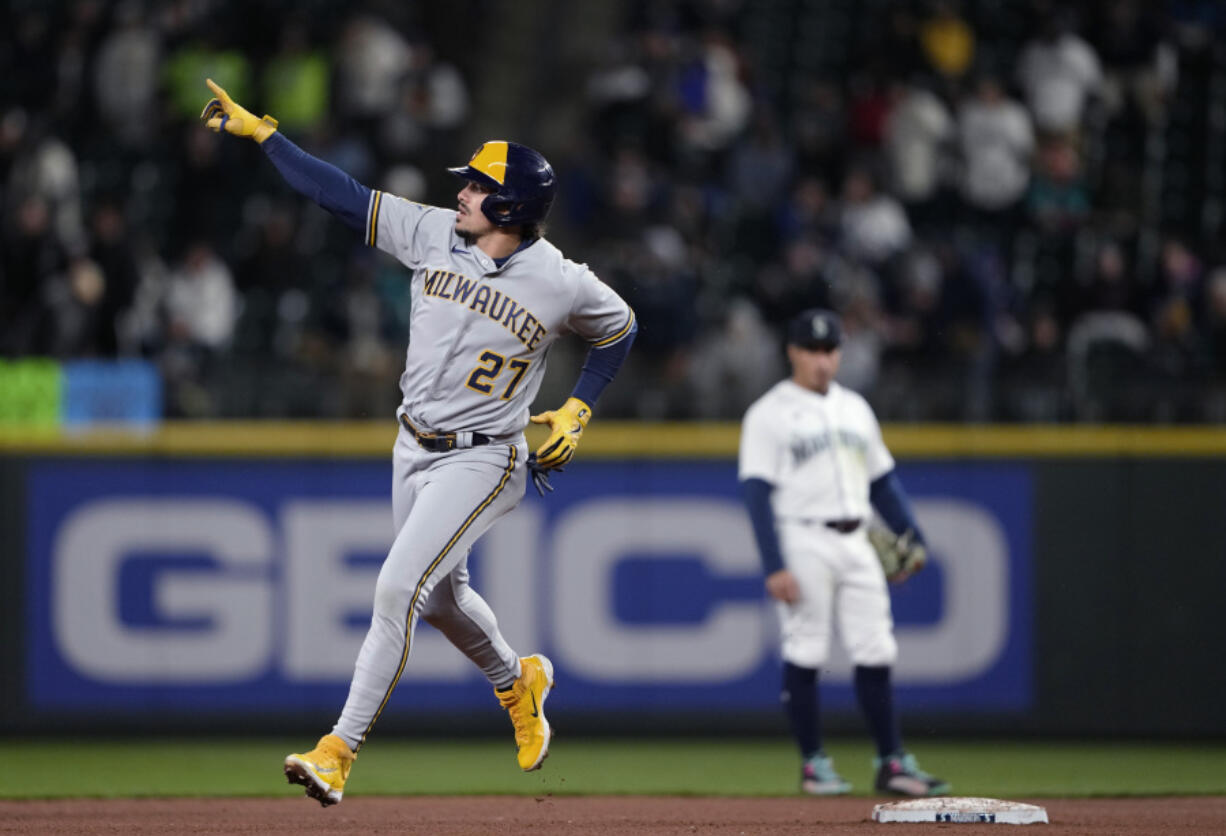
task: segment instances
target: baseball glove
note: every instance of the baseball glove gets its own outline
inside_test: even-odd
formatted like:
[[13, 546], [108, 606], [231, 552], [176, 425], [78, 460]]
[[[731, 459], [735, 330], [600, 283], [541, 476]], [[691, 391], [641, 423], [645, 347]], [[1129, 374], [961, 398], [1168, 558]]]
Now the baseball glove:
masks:
[[923, 568], [927, 561], [927, 551], [924, 545], [919, 542], [914, 531], [909, 528], [899, 536], [881, 525], [873, 525], [868, 528], [867, 536], [881, 563], [886, 577], [891, 583], [900, 583]]

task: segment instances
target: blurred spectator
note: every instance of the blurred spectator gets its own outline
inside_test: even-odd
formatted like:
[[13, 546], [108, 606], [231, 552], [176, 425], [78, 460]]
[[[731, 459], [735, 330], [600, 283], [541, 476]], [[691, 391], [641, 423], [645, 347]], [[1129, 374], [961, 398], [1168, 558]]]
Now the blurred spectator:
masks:
[[608, 171], [608, 180], [605, 184], [606, 194], [606, 211], [603, 216], [601, 226], [606, 235], [616, 238], [634, 238], [640, 233], [646, 216], [658, 203], [661, 197], [661, 189], [649, 160], [639, 149], [627, 146], [617, 150]]
[[692, 267], [684, 241], [676, 230], [667, 226], [657, 225], [644, 229], [639, 240], [620, 244], [613, 260], [613, 273], [604, 272], [604, 276], [634, 309], [643, 339], [636, 339], [635, 351], [631, 356], [637, 364], [640, 389], [636, 406], [640, 418], [661, 418], [667, 415], [693, 417], [694, 405], [689, 401], [687, 381], [691, 350], [698, 333], [698, 278]]
[[392, 112], [400, 98], [401, 82], [410, 69], [412, 58], [409, 42], [382, 18], [360, 13], [345, 22], [337, 49], [337, 101], [341, 118], [354, 118], [368, 124]]
[[41, 200], [48, 215], [48, 230], [55, 238], [57, 245], [74, 256], [83, 253], [86, 245], [81, 202], [81, 189], [76, 156], [68, 145], [52, 134], [44, 119], [29, 119], [23, 110], [9, 110], [3, 117], [4, 144], [12, 153], [5, 198], [11, 206], [35, 196]]
[[900, 276], [901, 298], [893, 303], [888, 325], [888, 337], [891, 350], [906, 357], [917, 365], [927, 368], [947, 355], [947, 312], [944, 289], [946, 271], [935, 253], [919, 251], [907, 263]]
[[1167, 39], [1166, 23], [1162, 11], [1141, 0], [1111, 0], [1100, 5], [1100, 18], [1097, 22], [1097, 42], [1104, 69], [1104, 98], [1109, 109], [1116, 114], [1128, 105], [1135, 105], [1151, 124], [1157, 124], [1164, 113], [1178, 78], [1178, 57], [1174, 47]]
[[785, 199], [793, 179], [794, 164], [791, 149], [784, 142], [775, 119], [765, 108], [760, 108], [755, 115], [752, 129], [747, 137], [737, 145], [731, 155], [729, 174], [731, 192], [742, 210], [758, 215], [767, 213]]
[[961, 193], [972, 213], [972, 222], [986, 226], [998, 236], [1010, 233], [1014, 222], [1013, 211], [1024, 196], [1029, 180], [1029, 159], [1034, 143], [1034, 136], [1029, 115], [1021, 105], [1006, 96], [998, 80], [991, 76], [982, 76], [978, 82], [974, 96], [963, 102], [958, 115], [959, 144], [963, 165]]
[[1075, 145], [1067, 139], [1057, 138], [1042, 143], [1038, 153], [1036, 170], [1030, 184], [1027, 200], [1027, 208], [1033, 223], [1044, 236], [1066, 236], [1080, 228], [1087, 221], [1090, 210], [1088, 194], [1080, 176], [1080, 163]]
[[701, 152], [724, 150], [748, 123], [751, 112], [750, 95], [741, 78], [741, 60], [734, 43], [721, 33], [713, 30], [705, 34], [697, 53], [684, 69], [679, 79], [682, 116], [679, 124], [681, 144]]
[[457, 68], [450, 63], [440, 60], [428, 42], [419, 40], [412, 45], [411, 59], [411, 76], [415, 86], [414, 109], [422, 123], [431, 130], [448, 132], [459, 128], [468, 117], [470, 106], [468, 89], [463, 77]]
[[1120, 310], [1138, 312], [1138, 305], [1136, 281], [1121, 246], [1116, 241], [1107, 241], [1100, 246], [1095, 257], [1095, 264], [1091, 280], [1078, 306], [1080, 311], [1099, 310]]
[[743, 413], [746, 406], [777, 381], [783, 372], [781, 339], [763, 320], [757, 306], [748, 300], [740, 298], [729, 301], [721, 328], [713, 329], [696, 346], [689, 376], [690, 383], [693, 388], [697, 417], [708, 419], [734, 419]]
[[207, 242], [198, 240], [189, 245], [182, 261], [167, 275], [164, 301], [168, 342], [210, 354], [224, 349], [231, 340], [238, 311], [238, 300], [230, 270]]
[[755, 271], [751, 295], [769, 324], [779, 328], [799, 311], [809, 307], [835, 307], [832, 295], [833, 277], [840, 267], [838, 257], [823, 243], [808, 236], [795, 239], [784, 247], [782, 262], [774, 261], [767, 262]]
[[1154, 338], [1152, 358], [1154, 368], [1169, 381], [1192, 378], [1204, 370], [1207, 362], [1207, 349], [1193, 308], [1202, 298], [1203, 269], [1200, 261], [1181, 239], [1171, 237], [1163, 245], [1159, 284], [1150, 307], [1150, 324]]
[[859, 391], [873, 391], [876, 386], [884, 347], [882, 315], [874, 289], [870, 286], [861, 284], [850, 294], [842, 309], [843, 339], [840, 347], [842, 357], [836, 379], [844, 385]]
[[850, 256], [876, 268], [885, 266], [886, 262], [903, 252], [911, 242], [912, 233], [906, 214], [896, 199], [877, 189], [873, 175], [867, 168], [857, 167], [850, 170], [843, 184], [841, 222], [843, 248]]
[[71, 261], [65, 274], [53, 276], [46, 282], [43, 292], [46, 314], [39, 336], [40, 352], [64, 359], [91, 357], [113, 354], [115, 320], [103, 302], [108, 290], [105, 276], [97, 264], [90, 259], [78, 258]]
[[848, 84], [849, 95], [847, 104], [848, 112], [848, 122], [851, 140], [860, 151], [875, 149], [881, 145], [884, 136], [886, 119], [892, 103], [886, 83], [875, 75], [867, 72], [853, 74]]
[[777, 214], [779, 237], [785, 244], [805, 236], [828, 242], [836, 241], [838, 234], [838, 219], [837, 208], [831, 204], [825, 183], [815, 177], [803, 177], [796, 182], [788, 200], [780, 205]]
[[1048, 304], [1041, 303], [1032, 306], [1026, 313], [1016, 342], [1008, 348], [1009, 357], [1004, 364], [1008, 389], [1002, 394], [1002, 411], [1007, 418], [1025, 421], [1053, 421], [1061, 416], [1067, 372], [1067, 360], [1064, 350], [1062, 324], [1054, 309]]
[[40, 346], [38, 333], [42, 315], [41, 281], [61, 271], [67, 260], [64, 250], [59, 246], [51, 227], [51, 217], [47, 201], [38, 193], [25, 198], [15, 207], [11, 218], [6, 218], [4, 247], [0, 255], [3, 259], [3, 269], [0, 273], [0, 352], [11, 356], [38, 352]]
[[958, 12], [955, 3], [944, 0], [936, 0], [932, 5], [931, 14], [922, 21], [919, 30], [919, 40], [928, 63], [935, 71], [948, 80], [957, 80], [962, 78], [970, 68], [975, 55], [975, 33]]
[[793, 177], [793, 159], [790, 148], [785, 145], [772, 116], [764, 109], [760, 109], [755, 117], [752, 132], [731, 151], [728, 177], [731, 194], [740, 217], [736, 239], [736, 248], [755, 258], [768, 258], [777, 248], [774, 212], [777, 206], [786, 199]]
[[1161, 256], [1159, 279], [1150, 307], [1151, 315], [1155, 315], [1172, 302], [1178, 301], [1192, 303], [1200, 297], [1202, 289], [1203, 267], [1201, 261], [1182, 238], [1172, 235], [1167, 238], [1163, 244]]
[[91, 238], [90, 257], [100, 270], [104, 287], [104, 291], [98, 305], [98, 313], [104, 325], [98, 329], [93, 352], [103, 356], [114, 356], [121, 353], [133, 353], [136, 347], [126, 332], [126, 317], [133, 304], [141, 278], [139, 265], [130, 237], [130, 232], [121, 207], [117, 202], [107, 199], [99, 202], [91, 213], [90, 224]]
[[796, 147], [798, 167], [802, 174], [817, 176], [829, 184], [842, 180], [844, 159], [848, 152], [848, 123], [844, 96], [840, 88], [829, 79], [821, 78], [807, 82], [799, 81], [800, 88], [793, 118], [793, 141]]
[[99, 114], [121, 144], [134, 149], [147, 148], [157, 134], [149, 128], [158, 123], [157, 96], [158, 67], [161, 59], [161, 39], [157, 30], [146, 21], [142, 7], [138, 0], [123, 0], [115, 8], [116, 27], [106, 34], [98, 50], [94, 68], [94, 94]]
[[1071, 10], [1062, 9], [1047, 14], [1042, 21], [1039, 35], [1023, 48], [1017, 70], [1017, 76], [1038, 129], [1044, 133], [1069, 135], [1080, 129], [1088, 99], [1101, 93], [1102, 73], [1098, 57], [1093, 48], [1073, 31]]
[[940, 213], [936, 203], [942, 184], [944, 147], [954, 136], [954, 124], [952, 116], [942, 100], [924, 84], [918, 81], [896, 86], [893, 95], [895, 102], [887, 118], [885, 126], [884, 149], [889, 168], [892, 193], [902, 201], [912, 221], [918, 226], [927, 226], [937, 220]]

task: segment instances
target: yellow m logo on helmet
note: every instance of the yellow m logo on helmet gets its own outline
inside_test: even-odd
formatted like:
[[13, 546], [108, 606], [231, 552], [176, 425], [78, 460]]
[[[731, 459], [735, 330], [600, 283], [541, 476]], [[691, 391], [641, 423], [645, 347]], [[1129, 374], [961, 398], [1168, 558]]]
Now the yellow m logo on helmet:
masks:
[[501, 185], [505, 184], [507, 169], [508, 145], [507, 141], [491, 141], [485, 143], [477, 150], [469, 163], [469, 167], [483, 173]]

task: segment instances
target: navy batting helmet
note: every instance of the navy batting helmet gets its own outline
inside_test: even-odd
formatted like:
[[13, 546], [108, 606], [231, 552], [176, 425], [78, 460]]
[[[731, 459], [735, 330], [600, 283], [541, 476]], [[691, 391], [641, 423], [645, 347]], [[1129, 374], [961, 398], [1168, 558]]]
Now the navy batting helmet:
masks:
[[494, 190], [481, 203], [482, 213], [494, 224], [501, 227], [542, 222], [549, 212], [556, 193], [556, 179], [552, 167], [540, 153], [528, 147], [512, 142], [498, 140], [484, 142], [466, 166], [449, 168], [451, 173]]

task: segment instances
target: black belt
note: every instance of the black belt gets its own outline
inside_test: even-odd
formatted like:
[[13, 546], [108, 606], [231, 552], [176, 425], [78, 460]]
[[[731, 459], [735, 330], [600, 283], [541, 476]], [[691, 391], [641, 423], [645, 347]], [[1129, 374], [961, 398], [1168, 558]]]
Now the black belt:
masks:
[[400, 419], [402, 424], [414, 438], [422, 449], [431, 452], [445, 452], [462, 447], [473, 447], [487, 445], [491, 443], [493, 439], [487, 435], [477, 432], [466, 433], [462, 435], [472, 436], [469, 444], [459, 444], [461, 433], [427, 432], [417, 430], [402, 412]]
[[849, 519], [829, 520], [824, 522], [825, 527], [836, 531], [843, 534], [849, 534], [857, 530], [861, 524], [861, 520], [853, 518]]

